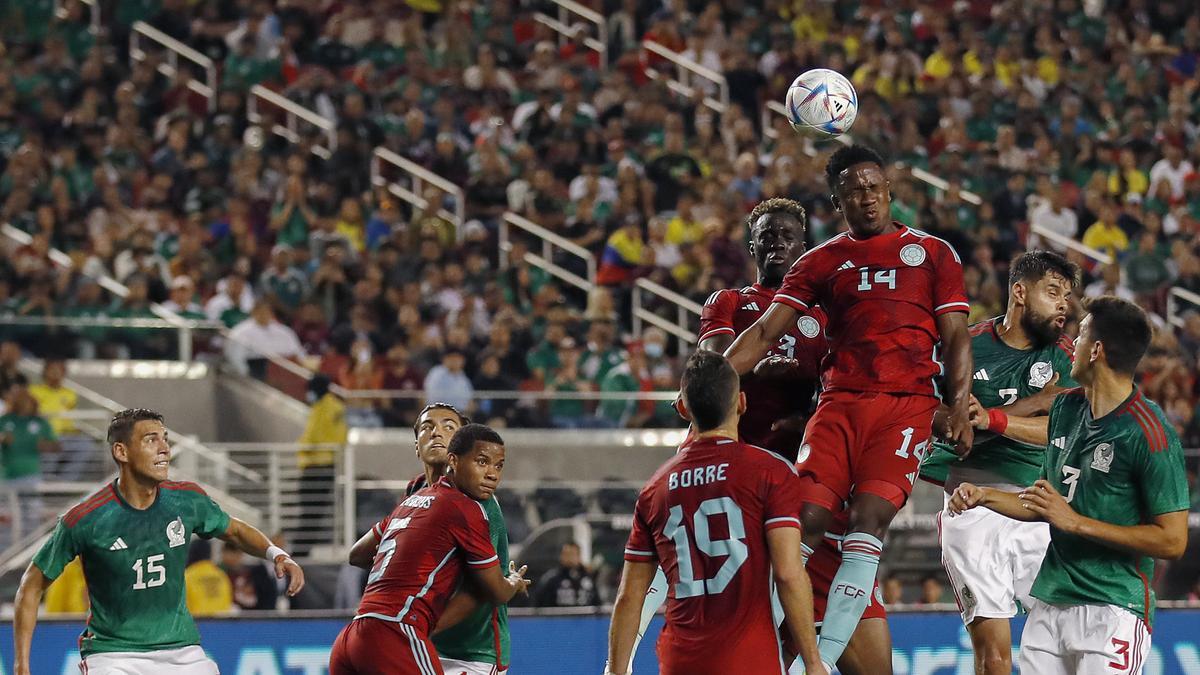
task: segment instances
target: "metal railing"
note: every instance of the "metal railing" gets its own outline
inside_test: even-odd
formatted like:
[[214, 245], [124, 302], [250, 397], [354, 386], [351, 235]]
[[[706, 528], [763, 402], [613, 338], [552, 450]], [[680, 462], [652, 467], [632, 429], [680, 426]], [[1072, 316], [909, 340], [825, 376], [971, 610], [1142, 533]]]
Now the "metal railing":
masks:
[[[525, 261], [570, 284], [585, 291], [590, 291], [595, 286], [596, 272], [596, 258], [592, 252], [516, 213], [506, 211], [501, 220], [499, 229], [500, 269], [507, 269], [510, 263], [509, 256], [512, 246], [510, 228], [515, 228], [541, 239], [541, 254], [530, 251], [525, 254]], [[572, 255], [582, 260], [586, 267], [586, 279], [554, 262], [554, 254], [556, 249]]]
[[1114, 262], [1114, 258], [1109, 254], [1085, 245], [1073, 238], [1060, 234], [1040, 225], [1030, 224], [1030, 233], [1061, 247], [1080, 254], [1100, 264], [1107, 265]]
[[[599, 65], [601, 70], [608, 70], [608, 29], [605, 17], [600, 13], [573, 0], [552, 0], [557, 7], [557, 20], [552, 24], [542, 20], [551, 18], [540, 12], [535, 15], [536, 20], [556, 30], [560, 36], [560, 45], [576, 31], [584, 28], [576, 24], [569, 23], [572, 16], [578, 17], [594, 26], [595, 34], [585, 39], [584, 45], [598, 53], [600, 61]], [[570, 35], [564, 32], [560, 27], [571, 31]]]
[[[696, 80], [702, 80], [712, 84], [717, 90], [716, 98], [706, 94], [702, 101], [704, 105], [719, 113], [725, 112], [729, 105], [729, 87], [724, 75], [706, 67], [658, 43], [647, 40], [642, 42], [642, 50], [672, 63], [676, 69], [676, 77], [665, 80], [669, 89], [688, 98], [694, 96]], [[661, 79], [664, 75], [647, 63], [643, 68], [645, 75], [652, 79]]]
[[317, 128], [326, 138], [325, 145], [314, 144], [312, 152], [323, 159], [329, 159], [337, 146], [336, 126], [335, 122], [305, 107], [262, 85], [254, 85], [250, 89], [247, 99], [247, 120], [255, 124], [261, 124], [265, 115], [259, 109], [264, 103], [280, 109], [285, 113], [285, 124], [273, 124], [269, 131], [282, 137], [294, 144], [299, 143], [301, 139], [298, 129], [298, 123], [303, 122]]
[[209, 113], [215, 112], [218, 87], [218, 73], [216, 65], [209, 57], [142, 21], [138, 21], [133, 24], [130, 36], [129, 55], [132, 60], [141, 61], [147, 58], [147, 54], [142, 48], [142, 39], [150, 40], [167, 51], [166, 62], [158, 65], [158, 71], [169, 78], [175, 78], [179, 72], [179, 59], [182, 58], [204, 70], [204, 82], [198, 81], [189, 71], [187, 85], [189, 89], [205, 97]]
[[1167, 302], [1167, 321], [1171, 325], [1181, 329], [1185, 326], [1185, 321], [1180, 310], [1179, 305], [1180, 301], [1187, 303], [1200, 310], [1200, 295], [1181, 287], [1175, 286], [1168, 289]]
[[[641, 335], [643, 322], [658, 327], [679, 340], [680, 353], [686, 353], [696, 344], [697, 334], [691, 330], [692, 315], [698, 318], [702, 311], [702, 306], [694, 301], [648, 279], [640, 278], [635, 282], [632, 292], [632, 327], [634, 335]], [[649, 293], [659, 301], [673, 304], [675, 316], [673, 321], [663, 317], [646, 307], [643, 298], [643, 293]]]
[[[452, 213], [439, 205], [438, 214], [454, 224], [457, 237], [462, 238], [465, 219], [465, 192], [460, 186], [414, 162], [386, 148], [379, 147], [374, 150], [370, 165], [370, 177], [372, 185], [379, 187], [385, 187], [395, 196], [421, 209], [426, 209], [430, 206], [424, 196], [424, 187], [426, 183], [454, 197], [454, 209]], [[387, 179], [383, 174], [384, 164], [397, 168], [408, 176], [410, 187], [406, 187], [400, 183]]]

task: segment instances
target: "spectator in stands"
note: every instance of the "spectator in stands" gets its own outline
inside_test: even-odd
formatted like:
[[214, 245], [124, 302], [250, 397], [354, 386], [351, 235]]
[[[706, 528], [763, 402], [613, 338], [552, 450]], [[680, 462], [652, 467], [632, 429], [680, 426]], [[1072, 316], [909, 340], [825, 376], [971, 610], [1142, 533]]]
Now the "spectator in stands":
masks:
[[[1078, 215], [1072, 210], [1067, 208], [1065, 194], [1061, 189], [1052, 189], [1049, 195], [1041, 195], [1043, 199], [1038, 200], [1038, 205], [1030, 211], [1029, 218], [1031, 225], [1045, 228], [1063, 237], [1074, 238], [1078, 230]], [[1048, 241], [1042, 244], [1040, 239], [1035, 239], [1032, 235], [1030, 241], [1030, 246], [1041, 246], [1061, 252], [1066, 252], [1066, 246], [1055, 241]]]
[[61, 447], [58, 464], [55, 473], [58, 479], [68, 481], [79, 480], [88, 464], [94, 460], [96, 447], [94, 442], [81, 433], [74, 421], [69, 415], [75, 411], [77, 404], [77, 394], [64, 384], [66, 372], [66, 361], [58, 358], [48, 358], [43, 363], [42, 382], [29, 386], [29, 391], [38, 404], [39, 413], [46, 418]]
[[48, 615], [63, 614], [84, 614], [88, 612], [90, 605], [86, 580], [83, 570], [81, 559], [77, 557], [68, 564], [50, 587], [46, 589], [44, 610]]
[[947, 592], [940, 577], [935, 575], [931, 575], [925, 577], [922, 581], [920, 598], [919, 603], [924, 605], [941, 604], [948, 601]]
[[591, 420], [587, 414], [587, 407], [584, 400], [570, 395], [593, 390], [590, 381], [582, 377], [579, 371], [579, 351], [573, 338], [566, 336], [559, 341], [553, 364], [547, 367], [545, 392], [564, 395], [551, 398], [547, 405], [550, 422], [554, 427], [571, 429], [589, 426]]
[[275, 610], [278, 592], [275, 576], [261, 560], [247, 561], [243, 552], [235, 546], [222, 543], [219, 567], [227, 576], [231, 584], [233, 601], [241, 610]]
[[884, 603], [888, 605], [898, 604], [904, 602], [903, 593], [903, 585], [900, 579], [894, 575], [888, 575], [885, 579], [881, 589]]
[[461, 410], [473, 412], [474, 388], [470, 379], [464, 371], [467, 360], [466, 353], [459, 347], [450, 347], [442, 355], [440, 364], [431, 369], [425, 379], [423, 387], [426, 401], [444, 401]]
[[205, 314], [210, 320], [222, 322], [227, 327], [232, 328], [247, 319], [254, 307], [255, 299], [253, 293], [249, 288], [243, 275], [238, 273], [231, 273], [222, 280], [218, 287], [218, 292], [205, 304]]
[[1115, 257], [1124, 253], [1129, 246], [1129, 240], [1124, 231], [1117, 224], [1117, 212], [1113, 205], [1106, 203], [1100, 209], [1099, 218], [1084, 233], [1081, 241], [1084, 245], [1109, 254]]
[[532, 594], [534, 604], [539, 607], [583, 607], [599, 605], [599, 599], [595, 577], [582, 560], [580, 546], [574, 542], [567, 542], [561, 547], [558, 567], [546, 572], [538, 582]]
[[297, 335], [291, 328], [276, 319], [274, 311], [268, 301], [264, 299], [256, 302], [249, 317], [239, 323], [230, 330], [225, 350], [230, 364], [240, 373], [253, 375], [261, 379], [265, 376], [267, 361], [273, 357], [292, 359], [303, 357], [305, 353]]
[[298, 555], [306, 555], [315, 544], [326, 538], [333, 523], [332, 511], [334, 480], [334, 465], [340, 449], [347, 441], [346, 407], [341, 398], [331, 390], [331, 381], [327, 376], [318, 374], [309, 381], [307, 397], [311, 408], [304, 432], [296, 442], [301, 446], [297, 453], [297, 462], [300, 473], [298, 496], [301, 504], [301, 525], [292, 538]]
[[4, 479], [0, 486], [3, 502], [0, 507], [8, 510], [11, 495], [16, 495], [18, 514], [9, 514], [13, 517], [11, 528], [3, 528], [9, 531], [9, 537], [0, 542], [0, 550], [17, 538], [27, 536], [41, 523], [43, 502], [40, 490], [43, 463], [50, 461], [45, 456], [59, 452], [60, 446], [49, 422], [38, 413], [37, 402], [24, 384], [10, 386], [6, 398], [6, 413], [0, 416], [0, 463], [3, 467]]
[[286, 244], [276, 244], [271, 251], [271, 266], [263, 271], [259, 279], [259, 296], [269, 301], [277, 314], [286, 318], [292, 316], [309, 294], [308, 280], [300, 270], [293, 266], [293, 248]]
[[[599, 388], [600, 392], [634, 394], [651, 389], [650, 373], [647, 367], [644, 346], [640, 341], [630, 343], [627, 347], [627, 357], [623, 362], [611, 369], [601, 378]], [[630, 398], [621, 400], [602, 400], [596, 416], [612, 428], [642, 428], [653, 413], [653, 401], [642, 401]]]
[[184, 572], [186, 591], [186, 601], [189, 612], [195, 617], [206, 617], [227, 614], [234, 610], [232, 583], [225, 571], [212, 561], [212, 544], [210, 540], [197, 538], [192, 541], [188, 551], [187, 564]]

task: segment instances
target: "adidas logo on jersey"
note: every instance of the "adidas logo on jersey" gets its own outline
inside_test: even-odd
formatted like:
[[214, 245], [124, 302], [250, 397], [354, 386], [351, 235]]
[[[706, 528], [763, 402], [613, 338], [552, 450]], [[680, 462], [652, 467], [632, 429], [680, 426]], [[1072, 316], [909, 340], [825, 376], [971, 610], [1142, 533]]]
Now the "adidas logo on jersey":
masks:
[[1052, 445], [1060, 449], [1065, 449], [1066, 441], [1066, 436], [1053, 439], [1051, 442]]
[[753, 301], [741, 307], [741, 310], [760, 311], [760, 309], [756, 302]]
[[851, 260], [846, 260], [842, 265], [837, 268], [839, 272], [840, 271], [850, 269], [855, 269], [855, 265]]
[[118, 539], [112, 543], [109, 549], [111, 551], [124, 550], [128, 548], [128, 547], [122, 538], [118, 537]]
[[978, 380], [987, 381], [991, 379], [985, 369], [980, 369], [973, 374], [973, 379]]

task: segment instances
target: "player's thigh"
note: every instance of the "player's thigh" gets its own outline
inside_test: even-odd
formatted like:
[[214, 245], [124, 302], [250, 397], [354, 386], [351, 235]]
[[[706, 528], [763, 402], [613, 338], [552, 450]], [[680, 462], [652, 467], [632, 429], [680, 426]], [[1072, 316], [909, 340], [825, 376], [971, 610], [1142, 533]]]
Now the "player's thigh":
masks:
[[865, 612], [837, 665], [842, 675], [890, 675], [892, 671], [892, 652], [890, 631], [885, 616], [869, 617]]
[[938, 402], [933, 397], [879, 394], [860, 403], [861, 419], [867, 423], [860, 435], [861, 442], [857, 450], [851, 457], [851, 470], [856, 492], [873, 494], [891, 502], [896, 509], [902, 508], [913, 488], [921, 460], [929, 447], [933, 415]]
[[80, 670], [87, 675], [218, 675], [218, 667], [204, 652], [198, 645], [176, 649], [141, 652], [121, 652], [91, 655], [82, 661]]
[[1014, 583], [1013, 587], [1015, 598], [1022, 606], [1029, 607], [1032, 601], [1031, 590], [1044, 558], [1050, 542], [1050, 528], [1048, 523], [1040, 522], [1026, 522], [1010, 520], [1006, 537], [1011, 557], [1011, 567]]
[[1139, 675], [1149, 654], [1151, 636], [1142, 620], [1130, 612], [1111, 606], [1088, 605], [1074, 608], [1073, 616], [1066, 628], [1067, 649], [1077, 654], [1078, 672], [1100, 675], [1110, 674]]
[[[430, 640], [408, 624], [365, 618], [352, 621], [335, 644], [338, 671], [331, 670], [331, 675], [338, 673], [361, 675], [444, 675], [439, 658]], [[331, 657], [331, 667], [335, 663]]]
[[497, 675], [498, 671], [496, 664], [445, 658], [440, 659], [442, 669], [446, 675]]
[[1062, 648], [1062, 623], [1067, 619], [1061, 610], [1035, 599], [1031, 604], [1026, 622], [1020, 640], [1020, 649], [1018, 661], [1020, 675], [1077, 675], [1073, 665], [1074, 658]]
[[1015, 590], [1016, 580], [1013, 573], [1010, 542], [1005, 539], [1011, 520], [984, 508], [976, 508], [953, 517], [944, 511], [938, 514], [939, 534], [943, 565], [956, 600], [964, 623], [968, 625], [980, 618], [1009, 618], [1017, 614]]
[[802, 479], [804, 500], [835, 512], [840, 510], [849, 496], [852, 483], [850, 457], [856, 440], [855, 413], [854, 399], [849, 397], [845, 392], [834, 392], [823, 396], [816, 410], [806, 426], [804, 440], [799, 450], [796, 467]]

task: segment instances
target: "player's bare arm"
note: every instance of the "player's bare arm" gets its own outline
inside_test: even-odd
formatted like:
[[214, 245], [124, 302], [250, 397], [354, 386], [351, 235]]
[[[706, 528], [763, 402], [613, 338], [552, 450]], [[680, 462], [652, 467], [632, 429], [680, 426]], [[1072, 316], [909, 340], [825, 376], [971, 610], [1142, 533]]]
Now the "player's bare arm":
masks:
[[495, 604], [506, 604], [519, 593], [527, 593], [531, 581], [524, 578], [528, 566], [524, 566], [515, 570], [511, 570], [506, 577], [502, 572], [500, 566], [496, 565], [485, 569], [472, 569], [473, 582], [478, 589], [481, 598]]
[[54, 580], [45, 577], [41, 569], [31, 562], [23, 575], [14, 600], [14, 652], [13, 675], [30, 675], [30, 655], [32, 639], [38, 616], [38, 609], [45, 591]]
[[657, 563], [626, 561], [614, 606], [609, 638], [607, 675], [624, 675], [628, 672], [622, 664], [629, 664], [639, 625], [642, 606], [648, 590], [657, 570]]
[[827, 675], [820, 658], [814, 626], [812, 590], [801, 553], [801, 534], [799, 529], [783, 527], [769, 530], [766, 537], [771, 559], [772, 571], [785, 617], [785, 624], [800, 652], [798, 656], [805, 665], [805, 672], [810, 675]]
[[955, 516], [975, 507], [985, 507], [1012, 519], [1030, 522], [1039, 521], [1043, 518], [1023, 503], [1018, 493], [977, 486], [970, 483], [961, 483], [952, 494], [947, 509], [951, 516]]
[[378, 549], [379, 539], [373, 528], [363, 535], [352, 547], [348, 556], [348, 560], [349, 564], [355, 567], [368, 570], [372, 567], [374, 558]]
[[[729, 346], [724, 355], [730, 362], [739, 375], [749, 372], [757, 365], [764, 355], [796, 321], [799, 314], [795, 309], [780, 303], [773, 303], [767, 311], [752, 325], [748, 328]], [[970, 376], [970, 362], [967, 364], [967, 383], [969, 392]], [[963, 330], [966, 336], [965, 320]]]
[[276, 578], [283, 578], [286, 574], [289, 581], [286, 593], [290, 597], [294, 596], [304, 587], [304, 574], [302, 568], [284, 551], [276, 546], [258, 529], [236, 518], [230, 518], [229, 526], [224, 534], [218, 536], [222, 540], [253, 556], [273, 562]]
[[465, 582], [449, 601], [430, 635], [435, 635], [458, 624], [467, 618], [476, 608], [480, 606], [481, 602], [468, 587]]
[[1062, 531], [1086, 538], [1114, 549], [1165, 560], [1175, 560], [1183, 557], [1187, 544], [1187, 510], [1155, 515], [1149, 523], [1130, 526], [1117, 525], [1086, 517], [1074, 511], [1063, 496], [1045, 480], [1040, 480], [1020, 493], [1019, 498], [1026, 508]]
[[1007, 407], [1003, 409], [996, 408], [992, 409], [983, 408], [974, 397], [971, 398], [970, 415], [972, 424], [976, 430], [986, 430], [1023, 443], [1044, 447], [1048, 442], [1048, 433], [1049, 419], [1048, 415], [1020, 416], [1006, 413]]
[[947, 430], [947, 440], [953, 443], [960, 454], [965, 454], [972, 446], [974, 430], [969, 417], [973, 363], [966, 313], [953, 312], [937, 316], [937, 325], [942, 341], [945, 357], [948, 414], [946, 418]]
[[706, 338], [698, 344], [698, 349], [713, 351], [719, 353], [723, 353], [734, 343], [734, 336], [728, 333], [717, 333]]

